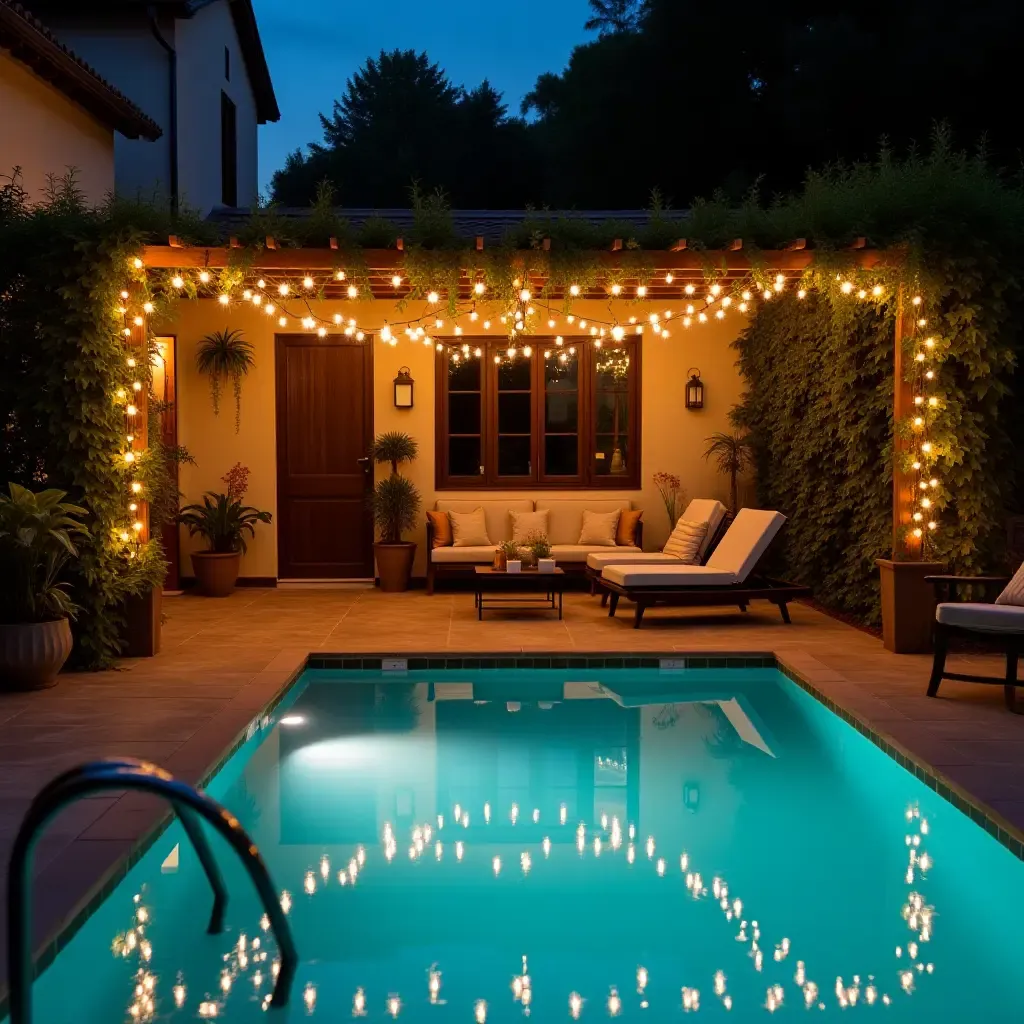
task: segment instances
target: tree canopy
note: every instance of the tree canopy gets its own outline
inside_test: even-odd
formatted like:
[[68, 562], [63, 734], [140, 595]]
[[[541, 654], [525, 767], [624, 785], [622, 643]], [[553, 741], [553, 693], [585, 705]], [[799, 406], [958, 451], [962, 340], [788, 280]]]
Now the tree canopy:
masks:
[[870, 158], [883, 138], [898, 153], [925, 142], [936, 122], [945, 123], [957, 144], [970, 145], [983, 138], [989, 156], [1004, 169], [1020, 166], [1022, 121], [1003, 112], [1019, 93], [1014, 50], [1024, 28], [1024, 6], [985, 0], [966, 5], [944, 0], [865, 1], [855, 7], [830, 7], [798, 0], [768, 10], [750, 0], [736, 0], [727, 13], [689, 0], [590, 0], [591, 16], [584, 27], [598, 35], [574, 49], [565, 69], [541, 74], [515, 117], [487, 81], [470, 90], [453, 83], [424, 53], [396, 51], [371, 58], [351, 77], [330, 116], [322, 116], [324, 140], [292, 155], [273, 181], [273, 198], [290, 205], [307, 205], [325, 179], [345, 206], [405, 206], [413, 180], [427, 190], [444, 189], [454, 207], [521, 208], [525, 205], [609, 209], [646, 206], [653, 189], [678, 207], [717, 190], [736, 200], [755, 186], [768, 195], [798, 188], [808, 168]]

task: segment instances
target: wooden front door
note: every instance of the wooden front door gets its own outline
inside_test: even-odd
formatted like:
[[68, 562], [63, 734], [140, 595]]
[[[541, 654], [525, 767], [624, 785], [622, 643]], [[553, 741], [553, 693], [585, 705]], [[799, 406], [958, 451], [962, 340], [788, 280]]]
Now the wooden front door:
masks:
[[278, 576], [282, 579], [348, 579], [373, 577], [372, 525], [367, 497], [373, 482], [372, 466], [367, 457], [372, 442], [373, 408], [372, 345], [338, 337], [278, 336], [276, 340], [276, 398], [278, 486]]

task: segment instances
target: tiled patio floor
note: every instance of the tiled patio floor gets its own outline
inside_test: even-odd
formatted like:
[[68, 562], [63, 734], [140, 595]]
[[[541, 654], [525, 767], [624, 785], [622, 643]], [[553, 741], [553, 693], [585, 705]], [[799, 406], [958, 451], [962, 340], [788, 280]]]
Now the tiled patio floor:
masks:
[[[64, 675], [55, 689], [33, 694], [0, 694], [0, 867], [6, 868], [10, 845], [28, 802], [44, 783], [67, 765], [117, 753], [154, 760], [190, 781], [198, 781], [245, 725], [284, 685], [309, 652], [618, 652], [647, 651], [772, 653], [879, 732], [887, 734], [1017, 826], [1024, 829], [1024, 719], [1003, 709], [1001, 688], [946, 682], [937, 701], [924, 697], [929, 658], [888, 654], [878, 640], [802, 605], [792, 606], [793, 625], [784, 627], [774, 607], [755, 604], [746, 616], [737, 610], [657, 610], [648, 612], [643, 629], [633, 631], [628, 607], [610, 621], [596, 599], [580, 594], [567, 595], [564, 621], [532, 613], [494, 613], [477, 623], [471, 593], [386, 595], [374, 590], [246, 590], [220, 601], [188, 596], [166, 599], [162, 654], [153, 659], [126, 661], [114, 672]], [[54, 820], [36, 851], [36, 934], [41, 939], [65, 921], [83, 894], [131, 848], [163, 811], [146, 797], [112, 794], [80, 802]], [[995, 656], [952, 656], [953, 670], [1000, 673], [1002, 664]]]

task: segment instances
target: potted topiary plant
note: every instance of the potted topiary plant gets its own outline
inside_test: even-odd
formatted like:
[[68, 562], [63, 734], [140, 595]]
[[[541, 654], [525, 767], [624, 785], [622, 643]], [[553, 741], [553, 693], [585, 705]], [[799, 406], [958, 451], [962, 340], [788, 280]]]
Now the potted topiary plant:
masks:
[[71, 536], [88, 532], [76, 518], [88, 514], [84, 508], [64, 502], [65, 492], [51, 488], [36, 493], [10, 482], [8, 495], [0, 495], [0, 666], [0, 686], [16, 689], [37, 689], [54, 685], [60, 670], [70, 654], [73, 644], [69, 621], [77, 611], [67, 591], [67, 584], [57, 580], [66, 562], [77, 555]]
[[247, 486], [249, 470], [237, 463], [222, 479], [228, 486], [226, 493], [205, 492], [202, 504], [192, 504], [182, 508], [177, 520], [187, 527], [191, 536], [200, 535], [208, 542], [208, 550], [191, 553], [191, 560], [201, 593], [213, 597], [226, 597], [233, 591], [239, 573], [241, 556], [247, 551], [246, 534], [254, 536], [256, 522], [271, 523], [272, 514], [241, 503]]
[[402, 540], [403, 533], [415, 526], [421, 502], [419, 492], [409, 479], [399, 473], [399, 464], [413, 461], [418, 453], [418, 444], [410, 435], [400, 432], [388, 432], [375, 437], [371, 455], [377, 464], [390, 464], [391, 473], [376, 483], [371, 499], [374, 522], [380, 539], [373, 545], [381, 589], [387, 592], [400, 592], [408, 589], [417, 544]]
[[755, 457], [753, 446], [748, 436], [719, 432], [705, 439], [706, 446], [703, 459], [709, 460], [713, 457], [720, 472], [729, 476], [730, 484], [730, 511], [735, 514], [738, 510], [738, 496], [737, 477], [745, 470], [753, 466]]

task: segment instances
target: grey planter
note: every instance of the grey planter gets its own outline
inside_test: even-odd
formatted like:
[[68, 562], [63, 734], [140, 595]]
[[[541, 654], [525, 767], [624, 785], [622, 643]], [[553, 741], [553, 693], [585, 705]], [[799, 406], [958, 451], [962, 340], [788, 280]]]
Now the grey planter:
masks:
[[0, 689], [19, 690], [41, 689], [55, 685], [60, 671], [71, 652], [73, 644], [68, 618], [49, 622], [0, 625]]

